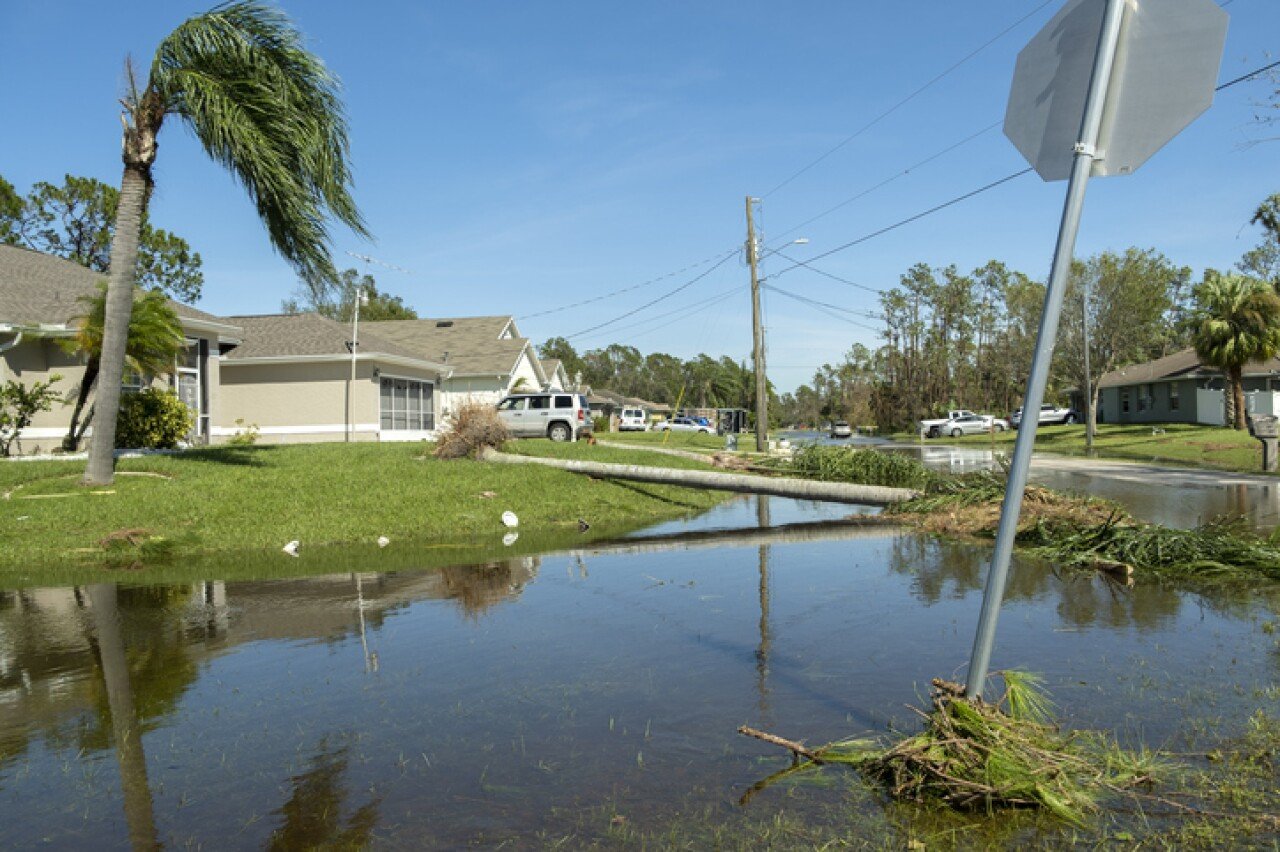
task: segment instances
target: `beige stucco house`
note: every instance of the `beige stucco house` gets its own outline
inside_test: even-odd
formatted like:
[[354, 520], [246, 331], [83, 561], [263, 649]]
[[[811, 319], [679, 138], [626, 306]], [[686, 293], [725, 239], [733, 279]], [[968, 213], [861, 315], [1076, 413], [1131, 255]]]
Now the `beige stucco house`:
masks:
[[[62, 344], [75, 335], [77, 319], [86, 313], [84, 299], [92, 297], [105, 276], [71, 262], [20, 247], [0, 245], [0, 383], [15, 379], [28, 385], [61, 376], [54, 389], [70, 394], [76, 391], [85, 371], [84, 355], [66, 350]], [[208, 440], [212, 423], [211, 414], [218, 409], [220, 355], [241, 342], [242, 330], [232, 322], [180, 303], [171, 302], [186, 334], [187, 349], [170, 376], [150, 378], [147, 383], [173, 387], [194, 413], [194, 440]], [[25, 454], [50, 451], [59, 446], [68, 429], [71, 407], [55, 406], [52, 411], [40, 414], [19, 438], [19, 450]]]
[[548, 381], [531, 341], [520, 335], [515, 319], [510, 316], [484, 316], [476, 317], [403, 320], [367, 323], [364, 327], [427, 360], [448, 367], [451, 371], [443, 386], [441, 403], [445, 414], [463, 401], [496, 402], [515, 390], [537, 391], [547, 387]]
[[[146, 378], [148, 385], [172, 387], [194, 412], [192, 443], [221, 443], [244, 431], [256, 430], [259, 441], [275, 443], [326, 441], [393, 441], [432, 438], [453, 407], [464, 401], [496, 402], [511, 391], [565, 388], [564, 370], [556, 363], [548, 375], [529, 340], [521, 336], [512, 316], [427, 319], [360, 323], [354, 348], [352, 327], [313, 313], [220, 317], [172, 301], [187, 335], [188, 347], [170, 375]], [[60, 375], [57, 388], [71, 395], [84, 373], [84, 357], [58, 345], [74, 335], [76, 319], [85, 313], [82, 298], [91, 295], [103, 277], [74, 263], [22, 248], [0, 245], [0, 382], [15, 379], [28, 384]], [[56, 406], [23, 431], [16, 449], [25, 454], [53, 451], [68, 429], [71, 407]]]
[[451, 374], [451, 367], [430, 361], [366, 328], [360, 328], [354, 359], [351, 344], [353, 328], [313, 313], [290, 315], [241, 316], [228, 318], [243, 329], [243, 343], [224, 354], [221, 364], [221, 403], [212, 432], [213, 442], [220, 442], [253, 424], [262, 440], [279, 443], [337, 440], [382, 441], [421, 440], [433, 436], [439, 424], [442, 382]]

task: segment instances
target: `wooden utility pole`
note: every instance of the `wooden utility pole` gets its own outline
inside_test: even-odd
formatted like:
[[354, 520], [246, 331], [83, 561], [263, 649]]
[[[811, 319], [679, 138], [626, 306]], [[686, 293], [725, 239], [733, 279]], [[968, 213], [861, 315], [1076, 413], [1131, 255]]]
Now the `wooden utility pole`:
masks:
[[756, 398], [756, 448], [759, 453], [767, 451], [768, 416], [767, 411], [767, 379], [765, 361], [764, 333], [760, 303], [760, 287], [758, 273], [758, 249], [754, 229], [752, 204], [757, 200], [747, 195], [746, 200], [746, 213], [747, 233], [746, 250], [751, 276], [751, 289], [753, 320], [753, 343]]

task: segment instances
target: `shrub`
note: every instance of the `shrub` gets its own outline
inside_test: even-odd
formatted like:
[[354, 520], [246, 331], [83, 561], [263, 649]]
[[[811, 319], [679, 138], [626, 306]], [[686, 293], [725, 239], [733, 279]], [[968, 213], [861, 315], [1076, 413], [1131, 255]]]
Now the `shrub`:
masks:
[[172, 391], [155, 388], [148, 388], [137, 393], [127, 394], [122, 397], [117, 423], [116, 448], [143, 448], [174, 449], [188, 434], [193, 426], [192, 412]]
[[444, 459], [451, 459], [477, 456], [480, 451], [487, 447], [497, 448], [511, 437], [493, 405], [480, 402], [465, 402], [454, 408], [447, 418], [444, 431], [435, 449], [435, 456]]
[[52, 375], [48, 382], [36, 382], [29, 388], [23, 383], [11, 380], [0, 386], [0, 456], [7, 457], [11, 454], [11, 446], [19, 436], [21, 430], [29, 426], [36, 413], [50, 411], [53, 402], [61, 397], [59, 393], [52, 390], [51, 385], [60, 380], [62, 376]]
[[234, 424], [238, 427], [236, 432], [226, 440], [226, 445], [231, 446], [253, 446], [257, 441], [260, 434], [260, 429], [256, 423], [246, 424], [242, 418], [237, 418]]
[[936, 477], [919, 461], [902, 454], [883, 452], [871, 449], [861, 449], [810, 444], [796, 451], [790, 464], [794, 472], [814, 479], [893, 487], [924, 488], [930, 485]]
[[603, 415], [599, 415], [592, 418], [593, 431], [599, 433], [610, 432], [610, 422], [609, 418]]

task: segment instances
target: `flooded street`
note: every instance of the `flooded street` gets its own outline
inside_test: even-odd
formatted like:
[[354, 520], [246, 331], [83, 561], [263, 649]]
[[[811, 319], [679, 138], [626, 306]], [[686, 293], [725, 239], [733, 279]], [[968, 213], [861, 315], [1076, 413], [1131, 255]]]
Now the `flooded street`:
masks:
[[[341, 573], [304, 579], [24, 589], [0, 594], [0, 846], [302, 848], [323, 844], [443, 848], [510, 841], [516, 846], [615, 844], [635, 836], [692, 838], [771, 822], [780, 812], [885, 838], [910, 829], [910, 818], [887, 810], [843, 769], [765, 790], [743, 807], [737, 801], [756, 781], [789, 763], [778, 751], [734, 733], [744, 723], [814, 743], [917, 725], [906, 705], [918, 703], [931, 677], [954, 677], [968, 660], [988, 551], [883, 528], [798, 531], [751, 543], [646, 546], [664, 536], [832, 520], [848, 509], [755, 497], [732, 501], [702, 517], [647, 529], [635, 544], [433, 570], [378, 573], [376, 557]], [[1122, 590], [1091, 574], [1059, 574], [1039, 562], [1017, 561], [1010, 585], [993, 665], [1040, 671], [1069, 725], [1115, 730], [1123, 741], [1180, 747], [1205, 735], [1237, 732], [1258, 706], [1276, 707], [1280, 665], [1273, 635], [1280, 588], [1209, 597], [1150, 584]]]
[[[1221, 517], [1241, 517], [1255, 530], [1266, 532], [1280, 527], [1280, 479], [1192, 469], [1185, 471], [1130, 463], [1036, 454], [1033, 458], [1029, 481], [1058, 490], [1089, 494], [1120, 502], [1138, 519], [1178, 528], [1192, 528]], [[893, 443], [878, 439], [856, 437], [850, 441], [837, 441], [813, 432], [791, 434], [793, 442], [816, 440], [824, 444], [875, 448], [917, 457], [932, 470], [957, 474], [993, 469], [1005, 450], [995, 451], [978, 446], [923, 442], [913, 443]]]

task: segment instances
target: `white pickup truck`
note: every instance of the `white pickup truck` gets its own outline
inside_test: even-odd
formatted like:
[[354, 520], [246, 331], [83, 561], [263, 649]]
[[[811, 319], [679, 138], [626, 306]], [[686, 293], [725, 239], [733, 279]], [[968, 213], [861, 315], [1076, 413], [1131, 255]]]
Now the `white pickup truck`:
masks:
[[945, 418], [923, 420], [919, 421], [918, 430], [921, 435], [928, 435], [933, 427], [938, 426], [958, 418], [973, 415], [972, 411], [960, 409], [961, 410], [950, 410]]
[[989, 415], [977, 414], [967, 410], [954, 410], [949, 412], [947, 419], [920, 420], [920, 433], [922, 437], [936, 438], [945, 435], [956, 437], [965, 434], [973, 434], [994, 431], [1002, 432], [1009, 428], [1009, 422]]

